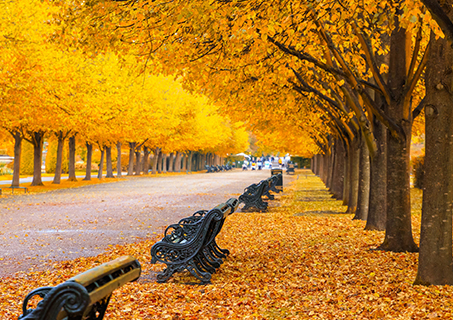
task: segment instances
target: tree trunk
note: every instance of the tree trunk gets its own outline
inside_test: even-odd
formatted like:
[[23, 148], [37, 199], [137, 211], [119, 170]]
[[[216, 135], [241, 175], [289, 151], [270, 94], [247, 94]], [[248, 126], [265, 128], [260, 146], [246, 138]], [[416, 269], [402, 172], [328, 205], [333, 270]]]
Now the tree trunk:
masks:
[[175, 172], [181, 172], [181, 154], [180, 152], [176, 152], [175, 165]]
[[370, 167], [369, 150], [364, 140], [365, 139], [361, 139], [360, 153], [359, 166], [358, 196], [357, 209], [355, 215], [353, 219], [357, 219], [366, 221], [367, 219], [369, 208], [370, 182]]
[[181, 155], [183, 163], [182, 168], [183, 172], [187, 171], [187, 155], [185, 154], [183, 154]]
[[373, 131], [375, 135], [377, 150], [374, 157], [370, 163], [370, 191], [369, 210], [365, 230], [385, 231], [387, 212], [387, 157], [386, 151], [387, 129], [383, 124], [375, 120], [374, 123], [374, 129]]
[[76, 147], [76, 143], [75, 136], [71, 136], [69, 139], [69, 159], [68, 168], [69, 172], [68, 181], [77, 181], [75, 171], [75, 163]]
[[[350, 163], [349, 158], [351, 157], [350, 152], [351, 147], [349, 146], [345, 153], [344, 166], [344, 176], [343, 197], [343, 201], [342, 205], [344, 206], [348, 206], [350, 192], [349, 194], [350, 182]], [[349, 142], [352, 143], [352, 142], [353, 141]]]
[[148, 175], [149, 171], [149, 158], [150, 152], [149, 148], [145, 146], [144, 148], [143, 165], [143, 173], [147, 175]]
[[32, 135], [31, 143], [33, 144], [34, 150], [34, 167], [33, 180], [31, 184], [31, 186], [41, 186], [43, 185], [42, 178], [41, 169], [42, 171], [41, 165], [42, 167], [42, 155], [44, 139], [44, 132], [39, 131], [41, 132], [34, 132], [30, 135]]
[[157, 158], [157, 164], [158, 166], [157, 171], [158, 173], [162, 173], [163, 172], [162, 168], [163, 166], [162, 162], [163, 154], [161, 150], [160, 149], [159, 147], [159, 152]]
[[136, 143], [134, 142], [130, 142], [129, 145], [129, 158], [128, 171], [127, 175], [129, 176], [133, 175], [134, 167], [134, 152]]
[[106, 178], [114, 178], [113, 171], [112, 159], [111, 152], [111, 147], [109, 146], [107, 147], [106, 148]]
[[404, 87], [407, 80], [406, 71], [406, 30], [398, 26], [397, 21], [395, 28], [392, 32], [390, 43], [390, 56], [388, 85], [392, 95], [387, 114], [399, 127], [400, 131], [397, 138], [393, 134], [388, 134], [387, 141], [387, 211], [386, 232], [384, 241], [378, 248], [382, 250], [397, 252], [417, 252], [418, 248], [413, 239], [411, 223], [410, 182], [410, 145], [412, 120], [410, 114], [405, 114], [404, 102]]
[[101, 150], [101, 155], [98, 174], [97, 178], [99, 179], [102, 179], [103, 175], [103, 167], [104, 157], [105, 151], [103, 147]]
[[334, 198], [338, 200], [343, 200], [344, 172], [344, 166], [345, 150], [343, 142], [340, 140], [336, 140], [334, 147], [335, 157], [333, 173], [332, 180], [332, 186], [331, 191]]
[[188, 167], [187, 166], [187, 171], [190, 172], [192, 171], [192, 164], [193, 152], [191, 151], [189, 151], [187, 163]]
[[117, 146], [116, 144], [117, 150], [117, 178], [121, 178], [122, 177], [122, 173], [121, 156], [121, 142], [117, 142]]
[[84, 179], [83, 180], [91, 181], [91, 175], [92, 157], [92, 144], [91, 144], [88, 142], [86, 142], [87, 153], [86, 166], [86, 175]]
[[162, 159], [163, 160], [159, 163], [162, 163], [162, 171], [163, 173], [167, 173], [167, 162], [168, 154], [166, 153], [161, 155]]
[[[431, 32], [430, 49], [425, 78], [426, 84], [426, 95], [427, 103], [425, 109], [425, 157], [424, 162], [425, 166], [423, 199], [418, 272], [414, 284], [433, 285], [453, 285], [452, 238], [453, 168], [453, 103], [452, 91], [453, 77], [451, 66], [453, 61], [453, 49], [450, 42], [445, 38], [435, 39], [435, 35]], [[444, 5], [445, 11], [449, 12], [450, 20], [453, 15], [451, 11], [451, 0], [448, 5]]]
[[64, 136], [62, 131], [60, 131], [56, 134], [58, 141], [57, 148], [56, 165], [54, 177], [52, 184], [60, 184], [61, 182], [62, 163], [63, 155], [64, 139], [65, 141]]
[[172, 152], [171, 154], [170, 152], [169, 159], [168, 172], [174, 172], [174, 153]]
[[14, 187], [18, 187], [20, 184], [20, 163], [21, 155], [22, 137], [21, 132], [17, 131], [12, 134], [14, 138], [15, 143], [14, 146], [14, 156], [13, 177], [11, 186]]
[[141, 173], [141, 147], [139, 147], [135, 149], [135, 160], [136, 158], [135, 165], [135, 175], [140, 175]]
[[158, 161], [160, 152], [160, 148], [158, 147], [157, 146], [154, 152], [153, 161], [152, 174], [156, 174], [157, 172]]
[[359, 138], [356, 137], [351, 143], [350, 146], [349, 157], [348, 155], [349, 166], [348, 175], [349, 173], [348, 207], [346, 213], [355, 213], [357, 208], [358, 198], [359, 176], [359, 165], [360, 155]]

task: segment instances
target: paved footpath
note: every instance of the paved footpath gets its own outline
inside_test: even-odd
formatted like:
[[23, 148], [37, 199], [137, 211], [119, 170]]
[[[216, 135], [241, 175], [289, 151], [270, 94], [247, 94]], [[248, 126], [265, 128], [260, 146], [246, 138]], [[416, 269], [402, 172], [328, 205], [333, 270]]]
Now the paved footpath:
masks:
[[[233, 171], [214, 173], [200, 173], [151, 177], [131, 177], [118, 182], [101, 184], [71, 189], [64, 189], [41, 194], [21, 195], [0, 199], [0, 276], [6, 276], [17, 271], [27, 271], [31, 267], [38, 269], [45, 268], [46, 264], [52, 261], [71, 260], [81, 256], [93, 256], [103, 252], [111, 245], [136, 242], [141, 239], [156, 237], [161, 238], [163, 231], [167, 225], [174, 223], [198, 210], [210, 209], [232, 197], [238, 198], [246, 186], [270, 177], [270, 170], [252, 171], [241, 171], [237, 169]], [[297, 177], [284, 174], [284, 186]]]

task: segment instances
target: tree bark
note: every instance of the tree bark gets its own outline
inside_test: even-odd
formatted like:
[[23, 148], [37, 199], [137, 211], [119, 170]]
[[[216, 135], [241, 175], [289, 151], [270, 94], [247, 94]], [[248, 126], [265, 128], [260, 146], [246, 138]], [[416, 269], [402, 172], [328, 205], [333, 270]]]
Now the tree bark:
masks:
[[192, 171], [192, 164], [193, 152], [191, 151], [189, 151], [187, 163], [187, 171], [190, 172]]
[[175, 165], [175, 172], [181, 172], [181, 154], [180, 152], [176, 152]]
[[183, 172], [187, 171], [187, 155], [185, 154], [183, 154], [181, 155], [183, 163], [182, 168]]
[[343, 203], [341, 203], [345, 206], [348, 206], [350, 192], [349, 194], [350, 182], [350, 162], [349, 158], [353, 155], [350, 154], [350, 145], [347, 150], [346, 150], [344, 162], [344, 172], [345, 172], [344, 176], [343, 197]]
[[167, 161], [168, 155], [167, 153], [163, 154], [162, 152], [162, 163], [161, 161], [162, 165], [162, 171], [163, 173], [167, 173]]
[[58, 141], [57, 148], [56, 165], [54, 177], [52, 184], [60, 184], [61, 182], [62, 163], [63, 155], [64, 139], [65, 141], [64, 136], [62, 131], [60, 131], [56, 134]]
[[157, 173], [158, 161], [160, 152], [160, 148], [158, 147], [156, 147], [156, 149], [154, 151], [153, 161], [152, 174], [156, 174]]
[[149, 148], [145, 146], [144, 148], [143, 165], [143, 173], [147, 175], [148, 175], [149, 171], [149, 158], [150, 152]]
[[45, 133], [41, 131], [37, 132], [33, 132], [31, 133], [31, 137], [32, 137], [30, 141], [32, 144], [34, 148], [34, 168], [33, 179], [31, 185], [32, 186], [41, 186], [43, 185], [42, 178], [41, 169], [42, 171], [41, 165], [42, 167], [42, 153], [43, 149], [44, 137]]
[[388, 85], [392, 95], [387, 113], [390, 118], [392, 118], [399, 128], [398, 136], [388, 134], [387, 141], [387, 215], [385, 239], [378, 249], [396, 252], [417, 252], [418, 248], [413, 239], [411, 221], [410, 190], [410, 147], [412, 120], [409, 114], [405, 114], [404, 88], [407, 80], [406, 69], [406, 30], [398, 25], [397, 21], [395, 28], [392, 32], [390, 43], [390, 56]]
[[349, 168], [348, 173], [349, 174], [348, 207], [346, 213], [355, 213], [357, 208], [358, 198], [359, 176], [359, 165], [360, 155], [359, 138], [356, 137], [350, 144], [350, 150], [348, 153]]
[[[453, 55], [452, 43], [442, 38], [435, 39], [435, 35], [431, 33], [429, 58], [425, 74], [427, 104], [425, 108], [425, 168], [419, 258], [418, 270], [415, 284], [432, 285], [453, 285], [452, 233], [453, 171], [453, 105], [452, 89], [453, 79], [452, 69]], [[448, 1], [448, 8], [446, 3], [444, 11], [449, 12], [449, 18], [453, 17], [451, 10], [452, 1]]]
[[77, 181], [75, 171], [75, 165], [76, 145], [76, 141], [75, 136], [71, 136], [69, 139], [69, 155], [68, 168], [69, 172], [68, 181]]
[[102, 147], [101, 150], [101, 156], [100, 160], [99, 169], [97, 177], [100, 181], [103, 177], [103, 166], [105, 150], [104, 149], [106, 148]]
[[111, 147], [109, 146], [105, 148], [106, 150], [106, 178], [114, 178], [113, 171], [112, 158], [111, 151]]
[[92, 149], [93, 145], [88, 142], [86, 142], [87, 153], [86, 166], [86, 175], [84, 179], [83, 180], [91, 181], [91, 177], [92, 169], [91, 171], [92, 161]]
[[129, 176], [133, 175], [134, 167], [134, 152], [136, 143], [134, 142], [130, 142], [129, 145], [129, 158], [128, 171], [127, 175]]
[[163, 154], [160, 148], [159, 149], [159, 150], [157, 158], [157, 167], [158, 165], [157, 171], [158, 173], [162, 173], [163, 171], [162, 166], [163, 168], [162, 157], [163, 159]]
[[135, 175], [140, 175], [141, 173], [141, 147], [137, 147], [136, 149], [135, 147]]
[[370, 167], [369, 150], [364, 140], [362, 138], [360, 149], [359, 169], [358, 194], [357, 209], [355, 215], [353, 219], [357, 219], [366, 221], [367, 219], [369, 208], [370, 182]]
[[334, 198], [338, 200], [343, 200], [344, 172], [344, 166], [345, 150], [343, 142], [340, 139], [335, 141], [334, 149], [335, 157], [333, 173], [332, 180], [332, 184], [331, 191]]
[[374, 123], [374, 132], [376, 140], [377, 150], [374, 157], [370, 163], [370, 191], [369, 210], [365, 230], [385, 231], [387, 212], [387, 151], [386, 153], [387, 128], [381, 123], [375, 120]]
[[121, 142], [117, 142], [117, 146], [116, 144], [117, 150], [117, 178], [121, 178], [122, 177], [122, 173], [121, 156]]
[[174, 153], [172, 153], [174, 152], [170, 153], [168, 161], [169, 162], [168, 167], [168, 172], [174, 172]]
[[11, 187], [16, 187], [20, 186], [20, 165], [22, 140], [23, 140], [21, 133], [18, 130], [11, 134], [13, 135], [14, 139], [14, 156], [13, 173], [13, 177]]

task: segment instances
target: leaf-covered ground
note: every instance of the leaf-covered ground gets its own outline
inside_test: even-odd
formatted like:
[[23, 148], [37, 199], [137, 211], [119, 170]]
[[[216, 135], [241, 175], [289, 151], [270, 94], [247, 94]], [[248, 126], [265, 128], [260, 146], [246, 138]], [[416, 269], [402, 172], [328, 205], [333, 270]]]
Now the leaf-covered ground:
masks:
[[[202, 286], [190, 284], [196, 279], [184, 274], [172, 278], [165, 284], [155, 283], [155, 273], [163, 269], [163, 265], [151, 265], [149, 251], [155, 240], [148, 240], [130, 245], [118, 246], [99, 256], [54, 264], [53, 269], [45, 272], [29, 273], [18, 273], [15, 277], [0, 278], [0, 319], [17, 319], [24, 296], [33, 288], [59, 284], [74, 275], [122, 255], [132, 255], [138, 258], [142, 266], [142, 275], [138, 282], [131, 283], [115, 291], [104, 319], [448, 319], [452, 318], [453, 290], [452, 286], [413, 286], [417, 265], [417, 253], [392, 253], [372, 250], [382, 242], [384, 236], [383, 232], [364, 231], [364, 221], [352, 221], [352, 215], [343, 214], [345, 207], [341, 206], [341, 202], [332, 200], [320, 179], [306, 171], [300, 171], [298, 178], [276, 201], [271, 202], [271, 207], [268, 213], [247, 213], [237, 212], [228, 218], [218, 238], [219, 246], [230, 250], [231, 254], [212, 278], [212, 284]], [[417, 242], [420, 223], [421, 192], [413, 189], [413, 220], [414, 236]]]

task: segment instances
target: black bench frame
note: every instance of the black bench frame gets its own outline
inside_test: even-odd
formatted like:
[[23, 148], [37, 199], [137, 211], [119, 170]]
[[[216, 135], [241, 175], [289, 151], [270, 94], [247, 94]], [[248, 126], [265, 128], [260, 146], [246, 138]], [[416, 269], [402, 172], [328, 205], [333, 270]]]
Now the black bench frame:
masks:
[[248, 211], [266, 211], [268, 207], [268, 203], [263, 201], [262, 198], [267, 188], [270, 188], [268, 180], [262, 180], [257, 184], [253, 184], [245, 188], [244, 192], [239, 198], [239, 202], [244, 203], [244, 207], [240, 210], [245, 212]]
[[[113, 291], [127, 283], [136, 280], [140, 277], [141, 267], [138, 261], [133, 256], [124, 256], [96, 267], [74, 277], [54, 287], [44, 287], [33, 290], [28, 294], [24, 300], [22, 308], [23, 314], [19, 316], [19, 320], [58, 320], [62, 319], [79, 320], [88, 320], [103, 319]], [[35, 295], [43, 298], [38, 304], [36, 309], [28, 309], [28, 303]]]
[[229, 251], [220, 248], [215, 242], [215, 238], [221, 230], [226, 218], [235, 211], [239, 203], [237, 199], [231, 198], [225, 203], [220, 204], [211, 210], [199, 210], [190, 217], [182, 219], [178, 224], [172, 224], [166, 228], [163, 239], [152, 246], [151, 250], [152, 264], [159, 262], [166, 264], [167, 267], [157, 275], [157, 282], [162, 283], [167, 281], [174, 273], [179, 272], [188, 271], [204, 284], [209, 283], [214, 272], [219, 268]]

